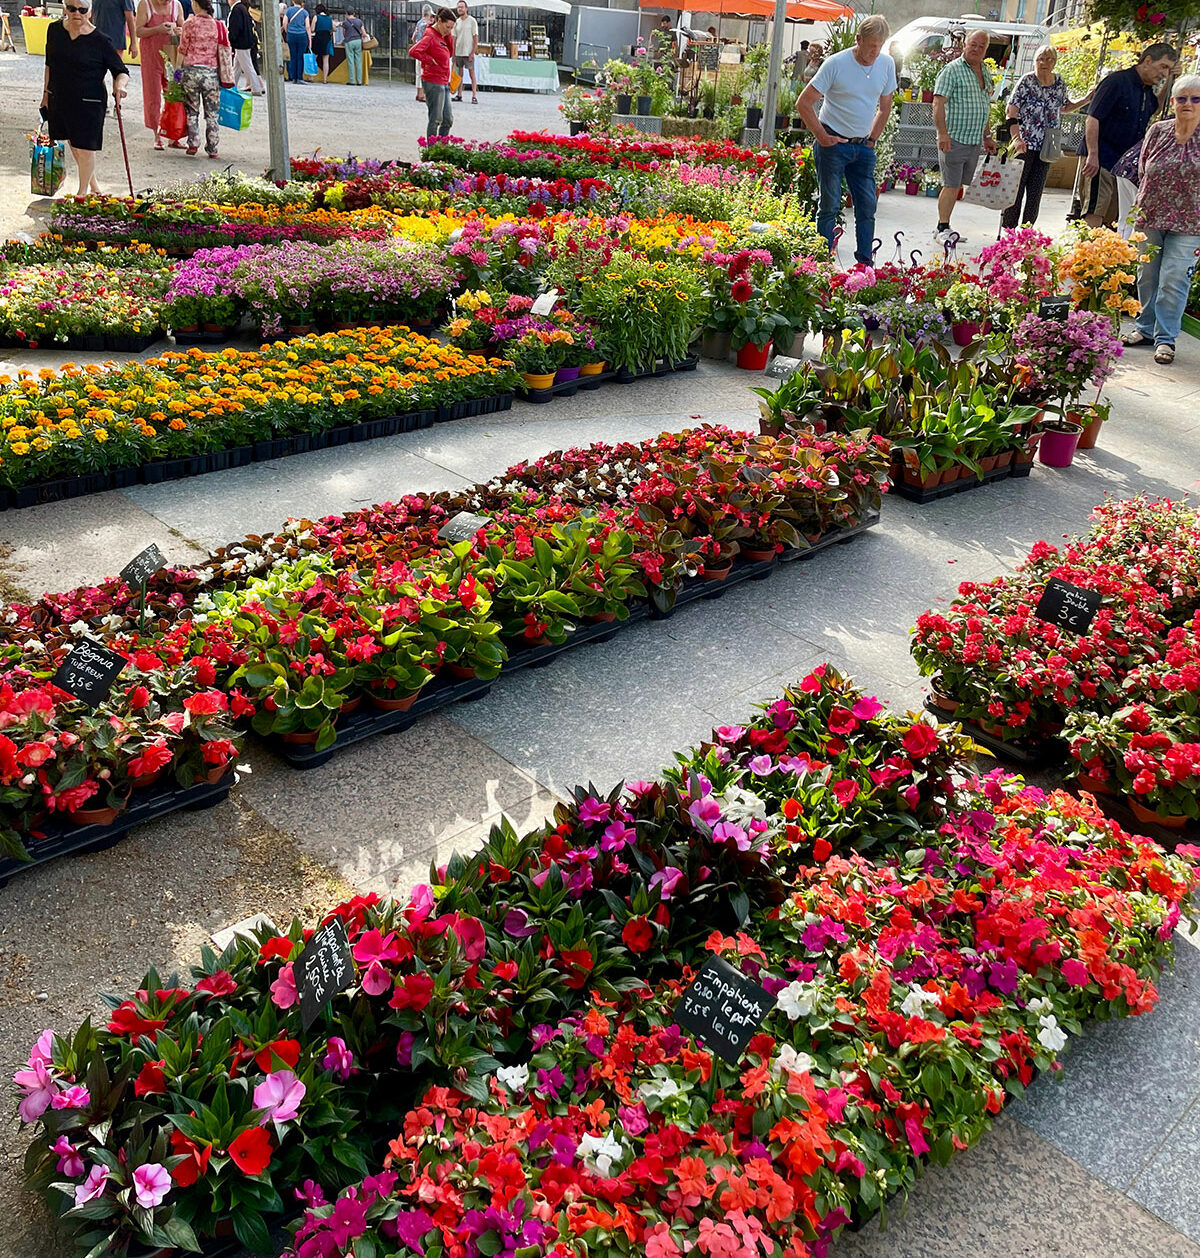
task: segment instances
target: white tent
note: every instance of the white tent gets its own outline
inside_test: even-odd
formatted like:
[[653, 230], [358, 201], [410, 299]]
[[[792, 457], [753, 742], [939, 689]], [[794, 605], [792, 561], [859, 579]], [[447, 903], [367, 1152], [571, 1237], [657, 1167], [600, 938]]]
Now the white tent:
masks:
[[480, 22], [489, 18], [488, 9], [529, 9], [534, 11], [564, 15], [570, 13], [571, 5], [564, 0], [538, 0], [534, 2], [527, 0], [488, 0], [488, 3], [474, 3], [469, 10]]

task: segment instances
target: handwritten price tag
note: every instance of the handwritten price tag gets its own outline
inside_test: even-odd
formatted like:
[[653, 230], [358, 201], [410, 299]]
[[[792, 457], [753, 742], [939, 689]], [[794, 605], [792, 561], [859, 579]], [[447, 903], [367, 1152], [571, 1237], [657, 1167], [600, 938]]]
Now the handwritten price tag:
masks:
[[676, 1022], [706, 1044], [728, 1064], [736, 1064], [776, 1001], [765, 989], [719, 957], [710, 957], [673, 1011]]
[[454, 543], [473, 539], [478, 531], [491, 522], [491, 517], [467, 512], [459, 512], [445, 523], [438, 532], [438, 537], [443, 540], [448, 540]]
[[1057, 578], [1051, 578], [1034, 611], [1038, 618], [1080, 635], [1086, 634], [1102, 602], [1102, 595], [1097, 591], [1089, 590]]
[[104, 701], [127, 662], [125, 658], [88, 639], [83, 639], [76, 644], [54, 675], [52, 683], [94, 708]]
[[303, 1027], [306, 1030], [335, 995], [353, 985], [355, 981], [355, 969], [344, 923], [340, 918], [336, 918], [312, 935], [295, 963], [294, 971], [300, 1002]]

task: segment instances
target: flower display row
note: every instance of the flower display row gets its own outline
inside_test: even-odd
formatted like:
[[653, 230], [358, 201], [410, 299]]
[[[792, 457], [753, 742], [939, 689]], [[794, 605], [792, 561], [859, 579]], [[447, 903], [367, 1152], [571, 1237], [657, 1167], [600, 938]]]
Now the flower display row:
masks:
[[[911, 1187], [926, 1159], [941, 1163], [977, 1142], [1008, 1099], [1050, 1069], [1088, 1018], [1150, 1012], [1177, 924], [1192, 920], [1197, 848], [1167, 855], [1064, 792], [1044, 793], [998, 773], [981, 782], [968, 776], [969, 742], [914, 715], [897, 716], [821, 665], [742, 726], [724, 726], [655, 781], [577, 790], [544, 827], [522, 837], [503, 822], [476, 853], [454, 856], [405, 903], [357, 895], [323, 919], [344, 926], [350, 950], [346, 980], [309, 1022], [301, 1015], [306, 926], [257, 927], [168, 980], [151, 970], [136, 992], [110, 997], [108, 1014], [61, 1035], [45, 1030], [14, 1079], [19, 1115], [31, 1139], [25, 1172], [81, 1253], [137, 1245], [194, 1251], [224, 1223], [248, 1249], [267, 1253], [270, 1225], [300, 1209], [293, 1258], [448, 1253], [563, 1258], [601, 1253], [821, 1255], [845, 1223], [865, 1220]], [[678, 1004], [696, 969], [718, 956], [764, 988], [768, 1010], [732, 1063], [677, 1024]]]
[[515, 378], [509, 363], [466, 354], [400, 328], [366, 328], [269, 344], [256, 351], [180, 351], [107, 370], [94, 366], [19, 372], [16, 380], [0, 376], [0, 485], [14, 489], [66, 477], [137, 468], [156, 460], [194, 456], [294, 434], [315, 434], [372, 420], [510, 392]]
[[[966, 582], [948, 611], [929, 611], [918, 619], [911, 649], [922, 672], [934, 677], [935, 702], [1000, 739], [1024, 744], [1047, 736], [1063, 736], [1091, 788], [1124, 795], [1162, 823], [1197, 818], [1196, 793], [1200, 785], [1200, 732], [1195, 695], [1200, 688], [1200, 567], [1196, 558], [1200, 527], [1195, 510], [1183, 503], [1138, 498], [1097, 507], [1090, 530], [1058, 549], [1039, 541], [1016, 574], [983, 583]], [[1099, 596], [1099, 606], [1087, 627], [1077, 633], [1037, 616], [1040, 597], [1051, 580], [1064, 581]]]

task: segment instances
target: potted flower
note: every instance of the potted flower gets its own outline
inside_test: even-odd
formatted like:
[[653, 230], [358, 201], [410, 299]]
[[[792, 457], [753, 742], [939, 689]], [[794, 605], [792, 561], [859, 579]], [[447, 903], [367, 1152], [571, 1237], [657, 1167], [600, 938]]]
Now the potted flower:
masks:
[[1105, 421], [1110, 417], [1111, 401], [1106, 399], [1100, 399], [1088, 405], [1078, 406], [1067, 412], [1067, 417], [1080, 424], [1082, 430], [1076, 448], [1078, 450], [1092, 449], [1096, 445], [1100, 431]]
[[548, 325], [542, 328], [532, 328], [506, 347], [506, 351], [522, 373], [527, 389], [547, 389], [553, 386], [556, 372], [563, 364], [572, 339], [570, 332]]
[[955, 344], [963, 348], [967, 347], [982, 334], [986, 335], [990, 328], [990, 318], [997, 304], [984, 287], [974, 280], [966, 279], [953, 283], [946, 292], [942, 303], [951, 323], [951, 332]]
[[908, 163], [902, 163], [895, 168], [894, 180], [897, 186], [903, 184], [906, 195], [915, 196], [921, 192], [924, 173], [920, 166]]
[[942, 183], [941, 171], [936, 167], [925, 170], [923, 178], [925, 197], [930, 198], [935, 198], [940, 194]]

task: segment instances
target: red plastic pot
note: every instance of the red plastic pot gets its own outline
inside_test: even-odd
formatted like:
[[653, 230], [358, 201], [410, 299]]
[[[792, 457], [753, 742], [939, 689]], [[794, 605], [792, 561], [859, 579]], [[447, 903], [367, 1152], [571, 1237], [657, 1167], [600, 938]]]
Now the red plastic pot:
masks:
[[1063, 431], [1047, 428], [1042, 431], [1038, 458], [1043, 465], [1064, 469], [1072, 464], [1080, 435], [1080, 429], [1075, 427], [1067, 431]]
[[737, 351], [736, 363], [739, 368], [760, 371], [765, 369], [768, 359], [772, 343], [769, 339], [764, 345], [759, 346], [749, 341]]

